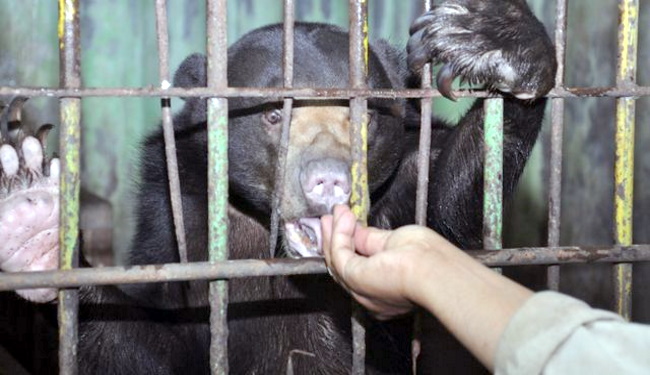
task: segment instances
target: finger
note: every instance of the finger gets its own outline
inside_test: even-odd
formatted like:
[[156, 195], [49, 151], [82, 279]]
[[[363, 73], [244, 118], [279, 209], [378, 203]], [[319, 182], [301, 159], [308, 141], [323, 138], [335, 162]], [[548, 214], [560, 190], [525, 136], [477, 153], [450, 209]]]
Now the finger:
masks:
[[345, 206], [336, 206], [334, 209], [333, 223], [331, 236], [330, 255], [329, 267], [333, 268], [334, 272], [340, 275], [349, 261], [355, 257], [354, 242], [353, 238], [356, 227], [356, 219], [353, 213]]
[[391, 231], [368, 227], [364, 227], [357, 223], [357, 226], [354, 238], [354, 245], [357, 252], [367, 257], [384, 250], [386, 242], [391, 233]]
[[368, 311], [375, 319], [383, 321], [406, 315], [413, 310], [412, 306], [403, 306], [393, 305], [387, 302], [380, 300], [363, 296], [353, 291], [349, 291], [355, 300], [368, 310]]

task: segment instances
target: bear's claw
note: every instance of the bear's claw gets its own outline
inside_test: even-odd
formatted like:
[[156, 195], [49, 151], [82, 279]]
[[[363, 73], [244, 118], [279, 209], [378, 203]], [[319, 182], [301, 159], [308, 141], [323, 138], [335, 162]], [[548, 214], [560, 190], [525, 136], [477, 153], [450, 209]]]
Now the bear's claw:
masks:
[[410, 30], [411, 34], [408, 45], [408, 65], [413, 72], [419, 73], [427, 62], [440, 63], [444, 65], [437, 78], [438, 89], [445, 97], [455, 100], [451, 90], [451, 83], [456, 76], [472, 84], [485, 84], [488, 89], [509, 93], [520, 99], [533, 99], [544, 95], [553, 87], [556, 67], [553, 47], [543, 27], [526, 6], [525, 2], [472, 0], [448, 0], [436, 6], [415, 21]]
[[[58, 194], [60, 166], [58, 159], [47, 160], [44, 151], [44, 142], [51, 125], [42, 126], [36, 133], [37, 138], [26, 134], [22, 126], [14, 121], [10, 126], [4, 126], [0, 143], [0, 270], [8, 272], [34, 271], [56, 269], [58, 265], [58, 237], [59, 205]], [[56, 289], [32, 289], [16, 291], [24, 298], [37, 302], [47, 302], [56, 298]]]

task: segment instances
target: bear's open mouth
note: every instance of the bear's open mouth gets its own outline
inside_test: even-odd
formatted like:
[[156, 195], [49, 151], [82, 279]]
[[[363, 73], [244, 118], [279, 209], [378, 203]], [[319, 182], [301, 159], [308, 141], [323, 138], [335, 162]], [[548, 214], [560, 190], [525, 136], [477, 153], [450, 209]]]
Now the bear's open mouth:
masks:
[[293, 258], [310, 257], [323, 257], [322, 246], [322, 240], [320, 218], [301, 218], [297, 220], [285, 223], [285, 237], [288, 245], [287, 250], [288, 255]]

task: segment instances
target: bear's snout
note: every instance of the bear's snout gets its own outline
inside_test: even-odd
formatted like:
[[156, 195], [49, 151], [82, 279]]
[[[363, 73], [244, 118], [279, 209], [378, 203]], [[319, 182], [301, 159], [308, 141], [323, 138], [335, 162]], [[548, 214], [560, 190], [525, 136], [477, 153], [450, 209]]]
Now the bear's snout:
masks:
[[347, 204], [350, 197], [351, 187], [351, 178], [348, 163], [338, 159], [332, 158], [323, 158], [310, 161], [303, 166], [300, 175], [300, 184], [310, 210], [320, 215], [330, 213], [336, 204]]

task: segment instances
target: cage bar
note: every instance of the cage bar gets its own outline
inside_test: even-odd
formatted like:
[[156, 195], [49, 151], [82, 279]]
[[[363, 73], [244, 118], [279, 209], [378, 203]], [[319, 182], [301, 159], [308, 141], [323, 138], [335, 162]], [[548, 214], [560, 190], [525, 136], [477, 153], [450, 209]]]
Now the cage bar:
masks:
[[[432, 102], [432, 98], [421, 98], [420, 103], [421, 112], [420, 115], [420, 129], [418, 155], [418, 174], [416, 194], [416, 205], [415, 224], [427, 227], [428, 188], [429, 184], [430, 157], [431, 151], [431, 140]], [[421, 351], [422, 312], [417, 311], [414, 318], [413, 329], [413, 338], [411, 344], [412, 373], [417, 375], [417, 360]], [[431, 63], [426, 63], [422, 69], [421, 86], [423, 90], [431, 89], [432, 85]], [[423, 0], [422, 4], [423, 14], [431, 10], [431, 0]]]
[[[421, 111], [418, 162], [418, 175], [416, 195], [416, 213], [415, 222], [419, 225], [426, 226], [428, 194], [431, 135], [432, 101], [430, 97], [420, 99]], [[428, 90], [432, 87], [431, 82], [432, 78], [431, 73], [431, 64], [427, 62], [422, 69], [421, 86], [423, 90]], [[428, 12], [431, 8], [431, 0], [423, 0], [423, 11]]]
[[[290, 131], [291, 117], [293, 105], [293, 98], [285, 97], [283, 101], [283, 121], [281, 130], [280, 141], [278, 152], [278, 159], [276, 164], [275, 183], [272, 201], [272, 212], [270, 228], [269, 251], [271, 258], [274, 258], [277, 245], [279, 228], [279, 207], [282, 196], [281, 195], [284, 190], [284, 181], [286, 170], [286, 161], [290, 136]], [[293, 87], [294, 47], [294, 39], [295, 7], [294, 0], [284, 0], [283, 49], [283, 85], [285, 89], [289, 89]]]
[[[60, 271], [47, 271], [4, 273], [0, 279], [0, 291], [46, 287], [65, 288], [87, 285], [104, 285], [201, 280], [224, 280], [234, 278], [318, 274], [323, 274], [327, 271], [323, 259], [265, 259], [233, 260], [217, 262], [194, 262], [185, 264], [173, 263], [157, 265], [120, 266], [96, 268], [78, 268]], [[538, 248], [514, 248], [497, 251], [485, 250], [470, 250], [466, 252], [478, 261], [490, 267], [588, 263], [625, 263], [650, 261], [650, 244], [640, 245], [605, 247], [578, 247], [572, 246], [553, 248], [542, 247]]]
[[[634, 158], [635, 98], [621, 98], [616, 100], [616, 128], [615, 187], [614, 206], [615, 226], [614, 230], [615, 242], [620, 245], [631, 245], [633, 240], [633, 181]], [[619, 5], [620, 14], [618, 36], [618, 56], [616, 84], [622, 87], [630, 87], [635, 85], [636, 77], [639, 4], [638, 0], [620, 0]], [[617, 264], [614, 269], [615, 311], [627, 319], [631, 319], [632, 299], [632, 264]]]
[[[352, 178], [350, 205], [352, 210], [359, 221], [366, 225], [370, 204], [368, 186], [367, 153], [368, 120], [367, 111], [367, 98], [358, 96], [350, 99], [351, 148], [352, 162], [351, 174]], [[369, 46], [367, 0], [350, 0], [349, 7], [349, 76], [350, 86], [355, 89], [366, 88], [367, 84]], [[353, 357], [351, 374], [360, 375], [365, 374], [365, 355], [366, 349], [363, 310], [357, 303], [353, 301], [352, 316]]]
[[[60, 260], [59, 269], [70, 270], [78, 265], [79, 237], [79, 211], [81, 130], [80, 126], [81, 98], [63, 97], [60, 101], [61, 123], [60, 140], [60, 161], [61, 165], [60, 188], [60, 225], [59, 236]], [[67, 88], [79, 88], [81, 84], [80, 63], [80, 33], [79, 0], [59, 0], [59, 21], [58, 26], [60, 57], [60, 86]], [[79, 302], [77, 289], [61, 289], [58, 296], [59, 346], [59, 370], [61, 374], [72, 375], [77, 373], [78, 311]]]
[[[228, 88], [227, 80], [226, 0], [208, 0], [208, 88], [169, 88], [167, 27], [164, 0], [156, 0], [161, 88], [81, 88], [79, 52], [79, 0], [59, 0], [59, 30], [61, 69], [61, 88], [26, 88], [0, 87], [0, 95], [45, 96], [61, 98], [61, 248], [60, 271], [3, 274], [0, 278], [0, 290], [52, 287], [67, 288], [90, 285], [201, 280], [218, 280], [210, 282], [211, 328], [210, 366], [213, 374], [228, 373], [227, 344], [227, 278], [324, 273], [326, 268], [321, 260], [248, 260], [228, 261], [227, 174], [228, 112], [227, 97], [284, 97], [282, 142], [277, 173], [283, 176], [293, 99], [350, 99], [350, 118], [355, 156], [352, 205], [358, 217], [365, 221], [369, 206], [367, 186], [367, 98], [419, 98], [422, 102], [418, 190], [416, 200], [416, 223], [425, 225], [430, 140], [431, 98], [440, 97], [439, 91], [430, 88], [430, 69], [425, 67], [422, 89], [367, 89], [366, 80], [368, 59], [367, 10], [366, 0], [350, 0], [350, 87], [338, 89], [292, 88], [294, 0], [285, 0], [284, 88]], [[214, 97], [208, 100], [209, 176], [209, 262], [94, 269], [74, 269], [78, 247], [80, 111], [82, 98], [95, 96], [146, 97], [161, 97], [164, 132], [172, 128], [169, 98], [173, 96], [196, 97]], [[549, 197], [549, 228], [548, 247], [467, 252], [487, 266], [496, 267], [515, 265], [552, 265], [548, 270], [549, 288], [557, 289], [559, 281], [558, 264], [603, 262], [614, 263], [616, 311], [630, 319], [632, 262], [650, 260], [650, 245], [632, 245], [633, 171], [635, 96], [650, 96], [650, 87], [637, 86], [635, 82], [639, 7], [638, 0], [620, 0], [619, 52], [616, 87], [566, 88], [564, 78], [567, 0], [558, 0], [555, 37], [559, 67], [555, 87], [550, 94], [553, 111], [551, 145], [551, 177]], [[562, 139], [564, 99], [576, 97], [617, 97], [617, 117], [615, 188], [615, 247], [606, 248], [558, 247], [560, 234]], [[485, 103], [485, 249], [501, 249], [503, 134], [503, 103], [501, 99], [487, 99]], [[60, 290], [59, 297], [60, 347], [59, 357], [61, 374], [74, 374], [77, 370], [77, 328], [78, 290]], [[358, 319], [361, 311], [355, 307], [353, 322], [353, 374], [363, 373], [365, 365], [365, 333]], [[458, 97], [489, 97], [490, 93], [462, 90], [456, 93]], [[275, 234], [271, 241], [271, 250], [277, 243], [277, 203], [274, 202]], [[182, 225], [182, 207], [174, 210], [175, 225], [179, 211]], [[177, 171], [177, 166], [168, 165], [168, 171]], [[427, 8], [431, 1], [422, 0]]]
[[[548, 231], [547, 246], [552, 247], [559, 247], [561, 222], [561, 193], [562, 171], [562, 152], [565, 106], [565, 100], [561, 98], [552, 98], [551, 103], [552, 109], [551, 142], [549, 195], [548, 206]], [[556, 87], [563, 87], [565, 83], [566, 38], [567, 20], [567, 0], [557, 0], [556, 9], [556, 18], [555, 37], [556, 59], [558, 66], [555, 79]], [[559, 290], [560, 276], [560, 267], [556, 265], [547, 267], [547, 285], [550, 290]]]
[[[208, 98], [208, 174], [209, 262], [225, 261], [228, 257], [228, 218], [227, 214], [228, 196], [228, 103], [226, 98]], [[227, 0], [207, 0], [207, 76], [208, 90], [227, 88]], [[210, 281], [209, 296], [211, 309], [210, 318], [211, 341], [210, 348], [210, 373], [224, 375], [228, 373], [228, 352], [227, 348], [228, 336], [227, 311], [228, 301], [228, 291], [227, 282], [223, 280]]]
[[484, 107], [485, 118], [484, 121], [484, 153], [485, 157], [484, 170], [484, 181], [483, 234], [484, 248], [488, 250], [498, 250], [502, 248], [502, 214], [503, 210], [502, 206], [503, 194], [502, 180], [503, 168], [503, 99], [497, 98], [485, 100]]
[[[171, 207], [179, 255], [180, 262], [184, 263], [188, 262], [181, 193], [175, 138], [171, 108], [171, 97], [161, 97], [161, 114], [166, 158], [167, 172], [169, 183]], [[170, 79], [168, 51], [169, 47], [167, 5], [167, 0], [155, 0], [157, 36], [159, 59], [159, 78], [162, 91], [171, 87]]]
[[[407, 98], [438, 98], [443, 97], [437, 89], [423, 90], [419, 89], [349, 88], [294, 88], [289, 90], [277, 87], [261, 88], [207, 88], [203, 87], [185, 88], [171, 88], [167, 90], [150, 87], [131, 88], [127, 87], [107, 88], [88, 88], [14, 87], [0, 86], [0, 96], [51, 97], [201, 97], [215, 96], [226, 98], [249, 97], [292, 97], [296, 99], [349, 99], [355, 97], [369, 97], [386, 99]], [[561, 87], [551, 90], [546, 96], [550, 98], [568, 98], [609, 97], [613, 98], [628, 97], [650, 96], [650, 86], [635, 86], [629, 87]], [[454, 91], [454, 95], [458, 98], [488, 98], [494, 95], [484, 90], [476, 90], [462, 89]]]

